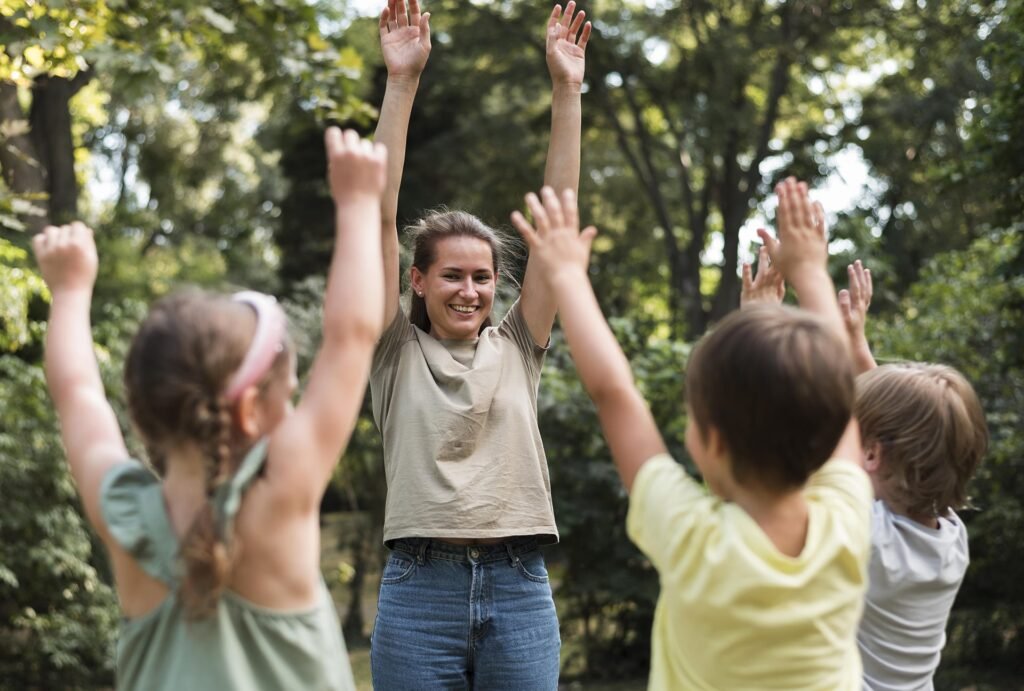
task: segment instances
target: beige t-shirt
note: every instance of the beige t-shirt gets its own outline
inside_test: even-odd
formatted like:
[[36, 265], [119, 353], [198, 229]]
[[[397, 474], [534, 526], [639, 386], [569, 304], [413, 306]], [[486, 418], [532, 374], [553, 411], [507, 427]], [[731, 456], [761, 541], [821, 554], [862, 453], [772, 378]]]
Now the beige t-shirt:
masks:
[[385, 545], [399, 538], [424, 537], [492, 538], [534, 534], [543, 542], [556, 542], [558, 538], [553, 512], [547, 463], [537, 422], [537, 394], [545, 349], [534, 343], [517, 301], [497, 327], [487, 327], [476, 341], [441, 341], [413, 326], [401, 308], [377, 345], [370, 381], [374, 420], [382, 433], [387, 484], [384, 536]]

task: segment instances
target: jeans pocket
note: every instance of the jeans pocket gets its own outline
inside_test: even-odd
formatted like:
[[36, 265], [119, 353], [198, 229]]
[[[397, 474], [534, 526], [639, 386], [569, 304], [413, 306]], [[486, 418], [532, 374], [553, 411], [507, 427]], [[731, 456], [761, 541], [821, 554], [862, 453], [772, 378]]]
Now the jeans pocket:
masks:
[[519, 572], [526, 578], [531, 581], [538, 583], [547, 583], [549, 580], [548, 574], [542, 554], [538, 551], [533, 551], [522, 554], [516, 561], [516, 566]]
[[391, 585], [403, 582], [411, 578], [416, 569], [416, 561], [412, 558], [407, 558], [403, 556], [397, 556], [393, 553], [389, 557], [381, 577], [381, 585]]

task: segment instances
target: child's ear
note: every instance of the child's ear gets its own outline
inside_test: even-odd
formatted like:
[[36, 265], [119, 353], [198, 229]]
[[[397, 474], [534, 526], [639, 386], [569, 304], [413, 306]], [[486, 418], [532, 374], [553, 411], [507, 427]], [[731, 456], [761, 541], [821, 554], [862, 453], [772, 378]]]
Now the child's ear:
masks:
[[249, 386], [243, 391], [235, 405], [233, 413], [233, 419], [238, 428], [246, 437], [255, 438], [260, 432], [258, 404], [259, 389], [255, 386]]
[[704, 438], [709, 455], [714, 458], [724, 458], [728, 457], [728, 448], [721, 433], [716, 426], [708, 423]]
[[864, 447], [864, 469], [869, 473], [874, 473], [878, 471], [881, 462], [882, 452], [881, 446], [879, 442], [875, 442], [865, 443]]

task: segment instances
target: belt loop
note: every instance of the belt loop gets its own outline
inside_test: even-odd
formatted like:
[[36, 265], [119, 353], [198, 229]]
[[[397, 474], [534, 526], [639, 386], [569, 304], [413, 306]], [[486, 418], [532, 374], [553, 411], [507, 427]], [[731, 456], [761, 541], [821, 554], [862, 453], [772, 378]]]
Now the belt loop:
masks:
[[425, 564], [425, 556], [430, 540], [425, 538], [420, 540], [420, 543], [418, 547], [418, 551], [416, 556], [417, 564], [421, 566]]
[[517, 566], [519, 562], [519, 558], [517, 554], [513, 551], [513, 547], [510, 541], [506, 541], [504, 544], [512, 567]]

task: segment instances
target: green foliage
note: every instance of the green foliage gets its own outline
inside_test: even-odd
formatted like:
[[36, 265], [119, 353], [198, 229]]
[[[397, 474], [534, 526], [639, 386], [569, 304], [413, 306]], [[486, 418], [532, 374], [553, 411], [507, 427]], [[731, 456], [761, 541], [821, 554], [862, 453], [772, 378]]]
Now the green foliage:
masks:
[[[564, 640], [571, 641], [563, 665], [564, 675], [592, 678], [629, 678], [645, 676], [649, 663], [651, 622], [658, 593], [658, 575], [624, 533], [628, 498], [612, 462], [593, 407], [579, 381], [566, 348], [558, 344], [547, 359], [538, 405], [540, 425], [550, 466], [556, 514], [561, 539], [558, 551], [565, 563], [557, 593]], [[612, 326], [631, 359], [632, 369], [675, 459], [688, 460], [683, 447], [684, 428], [682, 376], [689, 349], [684, 343], [644, 338], [628, 319], [613, 319]]]
[[0, 679], [13, 688], [93, 687], [112, 684], [113, 650], [118, 620], [117, 607], [113, 592], [90, 563], [92, 548], [89, 531], [82, 518], [73, 483], [66, 468], [55, 419], [39, 368], [10, 355], [0, 355], [0, 400], [5, 401], [5, 412], [0, 423], [0, 481], [6, 502], [0, 518]]
[[34, 298], [48, 296], [45, 284], [37, 274], [27, 267], [28, 252], [0, 237], [0, 352], [13, 352], [39, 339], [39, 324], [29, 319], [29, 307]]

